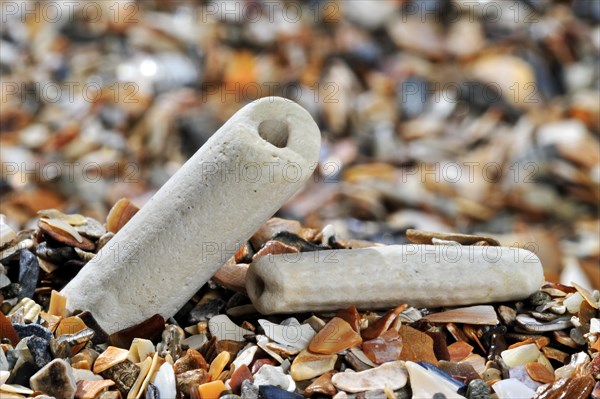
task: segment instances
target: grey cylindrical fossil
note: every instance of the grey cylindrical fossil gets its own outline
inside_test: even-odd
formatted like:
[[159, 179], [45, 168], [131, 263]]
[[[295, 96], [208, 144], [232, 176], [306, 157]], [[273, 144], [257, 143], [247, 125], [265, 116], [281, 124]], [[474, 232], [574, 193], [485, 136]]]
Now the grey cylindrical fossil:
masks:
[[234, 254], [240, 243], [244, 242], [296, 192], [311, 175], [317, 163], [320, 149], [320, 131], [308, 112], [294, 102], [279, 97], [268, 97], [256, 101], [241, 109], [215, 133], [81, 271], [63, 290], [69, 310], [90, 310], [101, 326], [110, 333], [140, 322], [157, 313], [169, 318]]
[[246, 289], [255, 307], [263, 314], [334, 310], [353, 305], [363, 309], [389, 308], [404, 303], [419, 307], [453, 306], [523, 299], [538, 290], [544, 282], [542, 266], [537, 256], [528, 251], [516, 248], [484, 246], [436, 245], [395, 245], [352, 250], [336, 250], [265, 256], [250, 265], [246, 278]]

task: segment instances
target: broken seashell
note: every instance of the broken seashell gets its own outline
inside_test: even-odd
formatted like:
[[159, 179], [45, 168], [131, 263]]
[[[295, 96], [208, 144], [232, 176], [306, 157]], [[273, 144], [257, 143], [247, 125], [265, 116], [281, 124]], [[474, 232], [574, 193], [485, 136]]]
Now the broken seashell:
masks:
[[434, 238], [446, 241], [453, 241], [463, 245], [472, 245], [482, 241], [486, 242], [489, 246], [500, 246], [500, 243], [495, 239], [490, 237], [482, 236], [453, 233], [442, 233], [410, 229], [406, 229], [406, 235], [407, 239], [416, 244], [433, 244], [432, 238]]
[[127, 359], [134, 363], [138, 363], [143, 361], [152, 353], [156, 352], [156, 349], [154, 345], [150, 340], [139, 338], [134, 338], [129, 349]]
[[501, 356], [507, 366], [514, 367], [527, 364], [527, 363], [536, 361], [541, 353], [540, 352], [535, 344], [528, 344], [517, 347], [513, 349], [508, 349], [502, 352]]
[[107, 216], [106, 224], [106, 228], [109, 232], [116, 233], [139, 211], [139, 208], [132, 203], [129, 199], [125, 198], [121, 198], [116, 202], [110, 210]]
[[496, 313], [493, 306], [485, 305], [478, 305], [480, 306], [475, 306], [459, 308], [449, 310], [437, 313], [433, 313], [424, 317], [422, 319], [434, 323], [461, 323], [479, 325], [495, 325], [499, 323]]
[[308, 348], [311, 352], [323, 354], [333, 354], [357, 345], [362, 344], [362, 338], [346, 321], [338, 317], [334, 317], [318, 332], [310, 342]]
[[217, 337], [218, 340], [222, 340], [245, 341], [244, 335], [254, 335], [253, 332], [242, 328], [238, 326], [230, 320], [228, 316], [222, 314], [213, 317], [210, 319], [208, 325], [210, 333], [213, 337]]
[[525, 369], [530, 378], [535, 381], [539, 382], [543, 384], [552, 383], [555, 379], [554, 373], [549, 370], [544, 365], [537, 361], [535, 362], [530, 362], [525, 365]]
[[365, 329], [361, 331], [361, 336], [366, 340], [370, 340], [375, 338], [379, 336], [388, 330], [393, 321], [397, 318], [400, 313], [407, 309], [408, 305], [406, 304], [401, 304], [378, 319], [373, 323], [369, 323], [370, 325]]
[[444, 394], [446, 398], [458, 399], [463, 397], [457, 393], [457, 391], [460, 385], [457, 381], [456, 385], [440, 375], [441, 371], [437, 372], [428, 369], [419, 364], [409, 361], [405, 363], [408, 373], [413, 397], [418, 398], [427, 398], [432, 397], [438, 393]]
[[48, 209], [44, 210], [39, 210], [37, 213], [40, 218], [57, 220], [68, 224], [72, 226], [76, 226], [81, 225], [86, 223], [86, 219], [85, 216], [78, 214], [65, 214], [55, 209]]
[[516, 319], [520, 326], [522, 326], [525, 330], [533, 332], [541, 332], [556, 331], [565, 329], [573, 325], [569, 316], [560, 317], [550, 322], [544, 323], [540, 322], [534, 318], [523, 314], [519, 314]]
[[403, 346], [403, 341], [396, 330], [391, 329], [376, 338], [362, 343], [362, 349], [364, 353], [373, 363], [380, 364], [400, 359]]
[[290, 370], [290, 374], [295, 381], [302, 381], [320, 376], [329, 370], [333, 370], [338, 356], [335, 354], [327, 355], [315, 354], [311, 353], [305, 349], [297, 355], [292, 364]]
[[126, 360], [130, 351], [112, 346], [108, 346], [99, 356], [94, 363], [93, 371], [95, 374], [99, 374], [104, 371]]
[[331, 381], [336, 388], [347, 392], [360, 392], [372, 390], [388, 388], [394, 390], [399, 389], [405, 386], [408, 380], [408, 375], [407, 370], [402, 361], [395, 361], [386, 363], [378, 367], [359, 372], [346, 371], [334, 374]]
[[259, 319], [258, 322], [265, 332], [265, 335], [275, 342], [298, 349], [299, 351], [305, 349], [314, 337], [316, 333], [308, 324], [293, 324], [285, 326], [276, 324], [264, 319]]

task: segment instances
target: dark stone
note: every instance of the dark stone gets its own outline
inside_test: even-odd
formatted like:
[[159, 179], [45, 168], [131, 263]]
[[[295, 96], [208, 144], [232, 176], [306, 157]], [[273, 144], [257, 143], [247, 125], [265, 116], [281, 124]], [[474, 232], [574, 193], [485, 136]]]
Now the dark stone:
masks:
[[86, 326], [94, 331], [94, 334], [90, 341], [95, 345], [106, 343], [110, 337], [108, 335], [97, 322], [93, 316], [90, 311], [85, 311], [78, 314], [77, 315], [84, 323]]
[[1, 289], [0, 290], [0, 294], [2, 294], [3, 295], [5, 299], [10, 299], [18, 297], [21, 293], [22, 292], [22, 288], [20, 284], [18, 283], [11, 283]]
[[225, 306], [226, 302], [219, 298], [214, 298], [202, 303], [197, 304], [190, 312], [188, 319], [189, 323], [195, 324], [201, 321], [207, 321], [211, 318], [221, 313]]
[[442, 393], [437, 393], [433, 395], [432, 399], [447, 399], [447, 397]]
[[38, 281], [39, 273], [39, 263], [36, 256], [30, 250], [24, 250], [20, 252], [19, 271], [19, 283], [21, 284], [22, 290], [18, 297], [20, 299], [25, 297], [32, 298]]
[[35, 336], [27, 337], [27, 346], [34, 360], [36, 365], [40, 368], [44, 367], [47, 364], [52, 361], [53, 358], [50, 352], [49, 347], [49, 341], [39, 337]]
[[320, 246], [303, 239], [297, 235], [290, 232], [285, 231], [281, 231], [273, 236], [271, 240], [279, 241], [287, 245], [297, 248], [301, 252], [309, 252], [321, 250], [328, 249], [327, 247]]
[[480, 379], [475, 379], [477, 380], [473, 380], [469, 383], [466, 395], [467, 399], [489, 399], [491, 395], [490, 389], [488, 385], [484, 380]]
[[129, 360], [124, 361], [100, 373], [103, 378], [112, 380], [115, 382], [115, 386], [121, 393], [125, 397], [133, 385], [140, 371], [139, 367]]
[[528, 304], [533, 307], [536, 307], [544, 304], [550, 301], [551, 299], [550, 295], [542, 291], [537, 291], [528, 298], [527, 299]]
[[52, 332], [48, 329], [38, 324], [33, 323], [29, 324], [19, 323], [14, 323], [13, 327], [21, 340], [29, 336], [36, 336], [41, 338], [49, 342], [53, 337]]
[[[158, 389], [153, 383], [149, 383], [147, 387], [145, 398], [146, 399], [160, 399], [160, 393]], [[168, 399], [170, 398], [165, 398]]]
[[303, 396], [293, 392], [289, 392], [283, 389], [276, 386], [270, 385], [260, 385], [259, 388], [259, 399], [301, 399], [304, 397]]
[[74, 398], [76, 387], [76, 382], [69, 364], [65, 360], [59, 359], [55, 359], [37, 372], [30, 380], [30, 385], [32, 389], [43, 392], [49, 396], [53, 396], [57, 399], [70, 399]]
[[18, 368], [11, 370], [11, 375], [7, 382], [9, 384], [16, 384], [25, 386], [29, 386], [30, 378], [41, 369], [31, 362], [26, 362], [21, 364]]
[[46, 242], [41, 242], [36, 248], [36, 254], [41, 258], [45, 260], [55, 264], [60, 265], [72, 259], [76, 259], [77, 255], [72, 247], [66, 246], [53, 247]]

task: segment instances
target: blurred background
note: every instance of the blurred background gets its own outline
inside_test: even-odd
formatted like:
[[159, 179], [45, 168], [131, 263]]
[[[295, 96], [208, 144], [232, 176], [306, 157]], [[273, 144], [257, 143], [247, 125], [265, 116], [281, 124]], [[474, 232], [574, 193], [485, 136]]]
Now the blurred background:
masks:
[[255, 99], [271, 95], [285, 96], [303, 105], [320, 125], [323, 141], [320, 165], [307, 187], [280, 210], [279, 216], [296, 219], [315, 229], [332, 223], [338, 236], [388, 243], [404, 243], [406, 228], [491, 234], [505, 244], [533, 250], [543, 261], [547, 280], [600, 288], [600, 97], [599, 92], [600, 0], [553, 1], [375, 0], [147, 1], [0, 1], [1, 54], [0, 153], [2, 167], [0, 212], [14, 229], [35, 227], [37, 210], [52, 208], [105, 220], [108, 210], [119, 198], [127, 197], [140, 207], [238, 108]]

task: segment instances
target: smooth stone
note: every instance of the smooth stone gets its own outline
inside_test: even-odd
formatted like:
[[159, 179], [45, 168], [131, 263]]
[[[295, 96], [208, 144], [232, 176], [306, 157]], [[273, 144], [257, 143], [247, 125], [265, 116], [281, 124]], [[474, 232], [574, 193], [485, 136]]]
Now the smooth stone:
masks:
[[296, 386], [294, 381], [290, 375], [286, 375], [281, 367], [277, 367], [270, 365], [266, 364], [261, 367], [254, 375], [254, 386], [269, 385], [273, 385], [288, 391], [293, 392]]
[[159, 397], [167, 399], [168, 398], [176, 398], [177, 390], [176, 378], [174, 373], [173, 368], [168, 362], [161, 365], [152, 382], [155, 386], [160, 394]]
[[382, 389], [388, 388], [394, 390], [399, 389], [405, 386], [408, 380], [408, 374], [403, 361], [396, 361], [386, 363], [378, 367], [359, 372], [346, 372], [333, 374], [332, 383], [337, 389], [349, 392], [360, 392], [369, 390]]
[[305, 349], [316, 333], [309, 324], [304, 324], [279, 325], [264, 319], [257, 320], [265, 332], [265, 335], [275, 342], [301, 350]]
[[492, 385], [493, 390], [497, 395], [499, 399], [532, 399], [536, 395], [535, 391], [525, 385], [521, 382], [515, 379], [506, 379], [497, 382]]
[[328, 355], [315, 354], [311, 353], [306, 350], [304, 350], [297, 355], [292, 363], [290, 370], [290, 374], [295, 381], [301, 381], [310, 379], [321, 375], [330, 370], [334, 369], [338, 356], [334, 354]]
[[483, 380], [479, 379], [475, 379], [469, 383], [466, 395], [467, 399], [490, 399], [491, 391], [489, 385]]
[[65, 360], [59, 359], [55, 359], [46, 365], [30, 378], [30, 385], [34, 390], [42, 392], [57, 399], [73, 399], [77, 388], [71, 367]]
[[[112, 238], [111, 243], [115, 248], [128, 248], [116, 255], [111, 251], [100, 251], [61, 292], [68, 298], [67, 307], [71, 312], [75, 309], [90, 310], [98, 319], [99, 324], [109, 333], [134, 325], [157, 313], [167, 319], [173, 316], [217, 271], [235, 253], [232, 249], [247, 241], [281, 206], [299, 190], [310, 177], [319, 160], [321, 135], [317, 125], [309, 113], [296, 103], [279, 97], [265, 97], [246, 105], [226, 122]], [[258, 178], [244, 178], [244, 171], [255, 170]], [[293, 180], [289, 178], [291, 164], [299, 177]], [[198, 245], [188, 245], [191, 236]]]
[[30, 336], [27, 340], [27, 346], [31, 354], [36, 365], [40, 368], [51, 362], [53, 358], [50, 352], [49, 347], [49, 342], [42, 338], [35, 336]]
[[264, 399], [302, 399], [303, 396], [293, 392], [289, 392], [277, 386], [271, 385], [261, 385], [258, 387], [259, 391], [259, 398]]
[[252, 331], [244, 329], [240, 327], [233, 323], [227, 315], [219, 315], [210, 319], [208, 325], [210, 334], [220, 340], [245, 341], [244, 335], [255, 335]]
[[19, 299], [21, 299], [25, 297], [32, 298], [36, 288], [39, 275], [39, 263], [36, 256], [30, 250], [24, 250], [20, 252], [19, 267], [19, 283], [21, 284], [22, 290]]
[[21, 340], [29, 336], [36, 336], [41, 338], [49, 342], [54, 336], [52, 332], [48, 329], [38, 324], [33, 323], [29, 324], [19, 323], [13, 323], [12, 326]]
[[[246, 275], [246, 289], [256, 309], [263, 314], [336, 310], [353, 305], [367, 309], [395, 307], [400, 303], [409, 303], [413, 306], [424, 307], [454, 306], [520, 300], [539, 290], [544, 282], [542, 266], [536, 255], [526, 250], [508, 247], [441, 245], [391, 245], [361, 249], [320, 251], [317, 258], [312, 252], [296, 253], [292, 260], [289, 255], [276, 255], [260, 258], [251, 264]], [[365, 281], [365, 265], [369, 265], [369, 278]], [[357, 284], [361, 284], [361, 290], [356, 289]], [[437, 261], [449, 258], [453, 261]]]
[[413, 397], [418, 398], [433, 397], [433, 395], [440, 393], [444, 395], [449, 399], [459, 399], [464, 397], [458, 394], [456, 385], [450, 382], [438, 373], [428, 370], [424, 367], [416, 363], [409, 361], [407, 361], [405, 365], [409, 375], [411, 388], [413, 393]]

